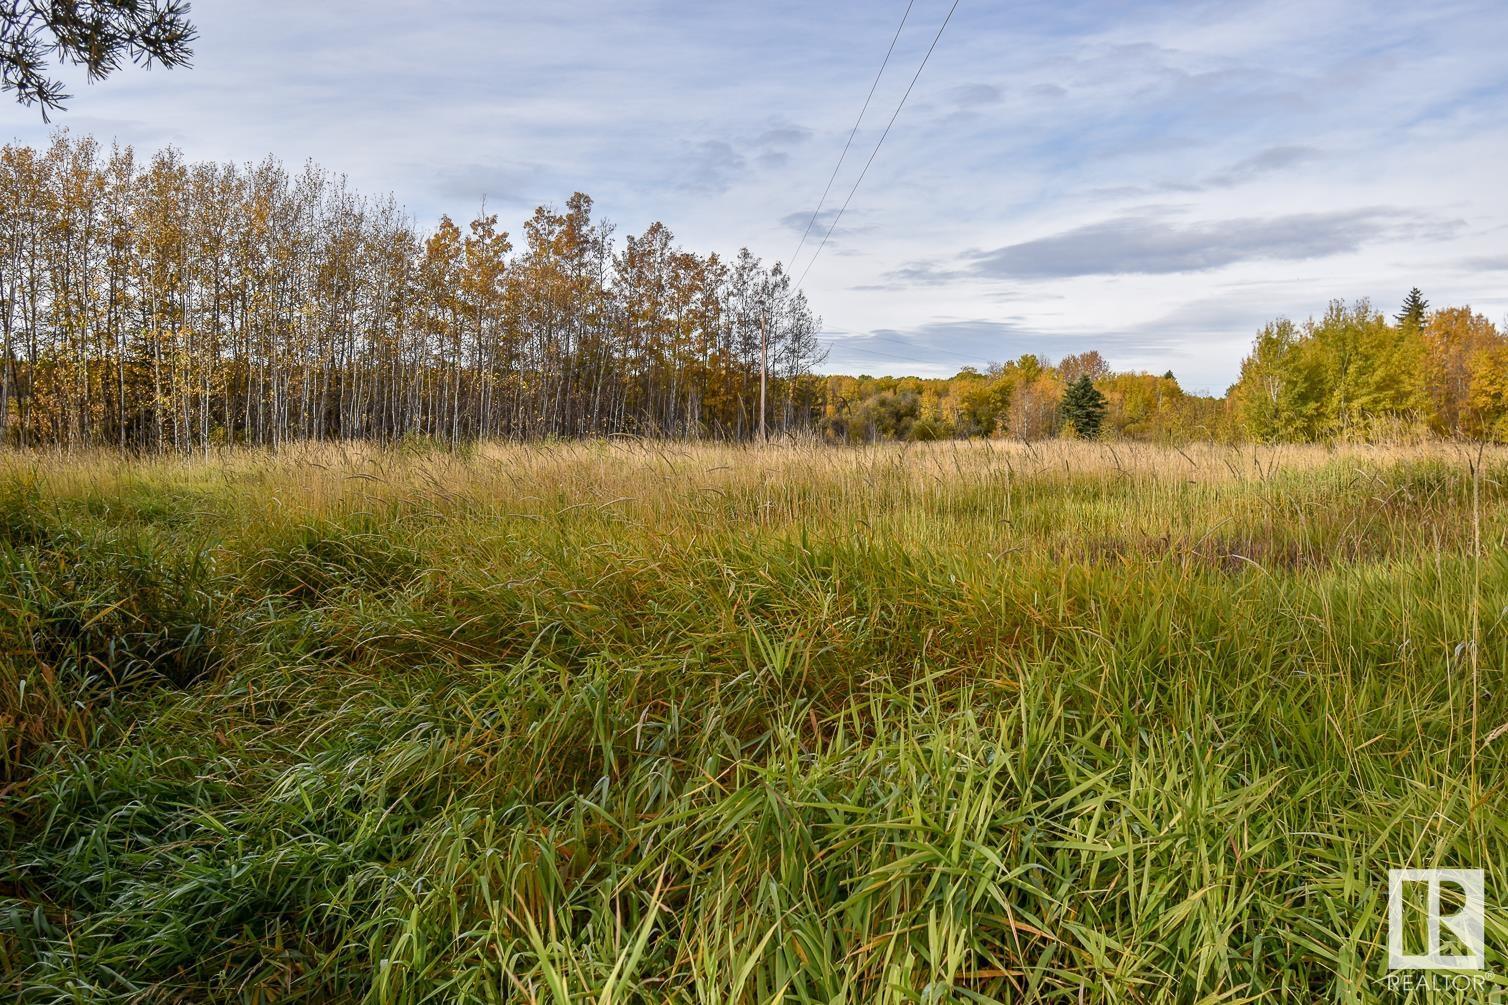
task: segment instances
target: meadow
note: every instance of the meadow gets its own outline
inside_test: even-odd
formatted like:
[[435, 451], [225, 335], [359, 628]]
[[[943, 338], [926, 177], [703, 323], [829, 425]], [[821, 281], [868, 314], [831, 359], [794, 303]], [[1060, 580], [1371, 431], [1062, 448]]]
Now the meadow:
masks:
[[333, 446], [133, 461], [114, 455], [0, 456], [0, 998], [25, 1002], [1112, 1002], [1385, 1001], [1387, 869], [1450, 865], [1486, 869], [1488, 981], [1508, 981], [1508, 815], [1504, 811], [1508, 634], [1508, 451], [1441, 444], [1404, 447], [1190, 447], [981, 441], [853, 448], [673, 444], [625, 440], [442, 449]]

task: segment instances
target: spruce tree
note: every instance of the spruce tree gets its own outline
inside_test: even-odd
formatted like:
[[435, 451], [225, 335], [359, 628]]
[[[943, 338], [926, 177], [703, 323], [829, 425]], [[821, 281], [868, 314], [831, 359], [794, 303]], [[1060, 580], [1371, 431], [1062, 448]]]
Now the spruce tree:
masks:
[[1401, 326], [1417, 330], [1422, 328], [1429, 305], [1418, 287], [1413, 287], [1405, 299], [1401, 311], [1394, 317]]
[[189, 19], [189, 3], [179, 0], [0, 0], [0, 91], [12, 91], [22, 105], [41, 104], [44, 122], [50, 110], [60, 110], [68, 97], [61, 82], [50, 75], [50, 58], [82, 67], [89, 82], [106, 79], [128, 61], [148, 68], [155, 64], [170, 68], [188, 65], [197, 31]]
[[1106, 398], [1095, 387], [1091, 379], [1085, 374], [1073, 382], [1066, 391], [1062, 406], [1063, 419], [1071, 425], [1078, 436], [1087, 439], [1098, 438], [1107, 406]]

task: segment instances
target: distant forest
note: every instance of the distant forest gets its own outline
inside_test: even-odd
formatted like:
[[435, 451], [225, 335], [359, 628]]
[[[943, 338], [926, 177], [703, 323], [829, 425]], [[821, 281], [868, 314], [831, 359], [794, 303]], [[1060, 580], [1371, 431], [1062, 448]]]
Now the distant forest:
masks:
[[1443, 437], [1508, 441], [1508, 335], [1487, 318], [1465, 306], [1432, 310], [1416, 289], [1391, 319], [1367, 301], [1332, 301], [1323, 317], [1298, 323], [1283, 318], [1269, 323], [1257, 335], [1236, 382], [1221, 399], [1183, 392], [1173, 374], [1115, 373], [1097, 351], [1068, 356], [1054, 364], [1031, 354], [981, 372], [968, 369], [949, 379], [827, 377], [822, 427], [828, 434], [848, 439], [883, 438], [932, 439], [982, 435], [1035, 439], [1068, 432], [1062, 405], [1067, 387], [1087, 374], [1106, 401], [1100, 434], [1111, 438], [1171, 442], [1194, 440], [1274, 442], [1371, 441]]
[[1097, 435], [1118, 439], [1304, 441], [1438, 435], [1508, 440], [1508, 336], [1464, 306], [1433, 311], [1416, 290], [1392, 319], [1365, 302], [1335, 302], [1318, 321], [1273, 321], [1258, 334], [1238, 380], [1223, 399], [1187, 394], [1173, 374], [1115, 373], [1095, 351], [1053, 361], [1033, 355], [945, 379], [821, 376], [820, 321], [779, 263], [768, 267], [744, 248], [730, 259], [683, 250], [661, 223], [616, 243], [612, 225], [592, 218], [593, 200], [578, 192], [560, 209], [538, 208], [513, 238], [485, 211], [463, 227], [446, 217], [424, 232], [388, 197], [370, 200], [313, 164], [293, 172], [271, 159], [252, 165], [190, 164], [171, 148], [140, 164], [132, 150], [59, 135], [45, 151], [11, 144], [0, 149], [0, 444], [172, 452], [322, 439], [441, 440], [608, 435], [756, 437], [762, 413], [770, 434], [801, 432], [840, 442], [1077, 435], [1063, 408], [1067, 388], [1087, 376], [1101, 399]]
[[169, 149], [140, 164], [131, 150], [62, 136], [46, 152], [19, 145], [0, 148], [0, 435], [13, 445], [115, 446], [154, 451], [183, 451], [221, 444], [277, 445], [291, 440], [578, 436], [608, 434], [751, 436], [758, 429], [761, 360], [768, 359], [767, 422], [776, 430], [809, 425], [818, 409], [804, 378], [821, 357], [817, 319], [780, 266], [766, 267], [745, 249], [729, 260], [682, 250], [662, 224], [614, 245], [612, 225], [592, 219], [592, 200], [577, 193], [561, 211], [539, 208], [514, 240], [486, 213], [462, 227], [446, 217], [421, 234], [391, 198], [368, 200], [313, 164], [293, 173], [272, 159], [250, 166], [191, 164]]

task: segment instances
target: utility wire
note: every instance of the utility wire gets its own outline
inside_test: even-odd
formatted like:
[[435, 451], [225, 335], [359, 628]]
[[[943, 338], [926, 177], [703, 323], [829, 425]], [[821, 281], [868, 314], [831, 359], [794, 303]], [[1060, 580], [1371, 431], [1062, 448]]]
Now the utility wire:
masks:
[[[871, 333], [866, 335], [854, 336], [848, 336], [852, 338], [862, 338], [888, 342], [893, 345], [909, 349], [916, 349], [916, 346], [901, 337], [877, 333]], [[961, 360], [976, 362], [982, 361], [981, 357], [971, 354], [960, 353], [954, 350], [929, 348], [926, 352], [952, 356]]]
[[888, 50], [860, 111], [841, 154], [819, 201], [794, 252], [788, 260], [793, 266], [814, 226], [851, 147], [856, 135], [885, 71], [916, 0], [908, 0], [908, 4]]
[[796, 286], [796, 291], [800, 290], [806, 277], [827, 243], [875, 159], [938, 44], [943, 33], [949, 23], [961, 0], [955, 0], [948, 13], [886, 127], [859, 176], [807, 266]]

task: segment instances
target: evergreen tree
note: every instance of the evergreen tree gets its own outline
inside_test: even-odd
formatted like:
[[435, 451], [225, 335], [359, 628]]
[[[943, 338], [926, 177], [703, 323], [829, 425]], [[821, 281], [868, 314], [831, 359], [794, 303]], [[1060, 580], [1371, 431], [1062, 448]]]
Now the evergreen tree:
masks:
[[127, 60], [146, 67], [156, 64], [166, 67], [188, 66], [196, 30], [189, 20], [189, 5], [180, 0], [0, 0], [0, 90], [13, 90], [21, 104], [40, 103], [45, 121], [48, 111], [61, 109], [68, 97], [59, 81], [49, 75], [49, 56], [55, 55], [61, 62], [82, 66], [91, 82], [105, 79]]
[[1401, 326], [1417, 331], [1422, 329], [1429, 305], [1418, 287], [1413, 287], [1405, 299], [1401, 311], [1394, 317]]
[[1071, 425], [1078, 436], [1088, 439], [1098, 438], [1107, 408], [1107, 401], [1088, 376], [1084, 374], [1069, 386], [1063, 398], [1062, 413], [1065, 420]]

